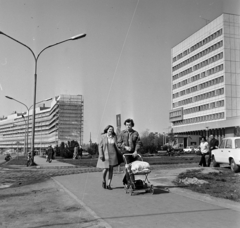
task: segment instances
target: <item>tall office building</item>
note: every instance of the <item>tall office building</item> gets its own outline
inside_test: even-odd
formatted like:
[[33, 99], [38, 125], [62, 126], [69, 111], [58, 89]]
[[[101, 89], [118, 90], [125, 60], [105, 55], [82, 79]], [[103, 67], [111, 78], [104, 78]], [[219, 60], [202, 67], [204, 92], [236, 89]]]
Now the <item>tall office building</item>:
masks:
[[172, 125], [173, 132], [178, 135], [182, 139], [185, 146], [199, 143], [199, 136], [207, 136], [212, 133], [219, 138], [229, 136], [239, 135], [240, 117], [240, 15], [223, 14], [196, 32], [174, 47], [172, 49], [172, 69], [171, 74], [172, 78], [171, 82], [172, 90], [171, 109], [169, 113], [169, 118]]
[[[83, 125], [84, 103], [82, 95], [59, 95], [61, 96], [54, 97], [51, 103], [51, 107], [39, 107], [36, 109], [35, 130], [35, 149], [45, 148], [50, 145], [60, 145], [61, 142], [65, 142], [69, 141], [74, 140], [81, 144], [83, 143]], [[16, 112], [6, 117], [0, 119], [0, 149], [15, 148], [23, 148], [28, 144], [28, 148], [30, 148], [31, 141], [32, 121], [32, 110], [28, 113], [23, 114]], [[27, 122], [29, 116], [28, 141], [26, 144], [27, 136]]]

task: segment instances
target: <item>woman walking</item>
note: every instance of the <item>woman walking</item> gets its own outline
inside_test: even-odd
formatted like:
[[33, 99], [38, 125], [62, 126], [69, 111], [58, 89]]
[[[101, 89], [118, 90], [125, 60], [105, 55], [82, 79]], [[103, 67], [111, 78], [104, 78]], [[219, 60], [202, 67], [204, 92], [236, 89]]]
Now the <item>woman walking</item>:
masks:
[[205, 137], [203, 137], [202, 136], [201, 141], [199, 148], [200, 146], [201, 155], [201, 159], [199, 163], [199, 167], [200, 166], [206, 167], [206, 161], [205, 157], [208, 153], [209, 151], [209, 147], [208, 142], [207, 142]]
[[[99, 168], [103, 168], [103, 174], [102, 187], [109, 190], [112, 190], [111, 185], [111, 183], [113, 175], [113, 167], [119, 165], [123, 160], [121, 156], [119, 156], [120, 152], [117, 146], [117, 141], [116, 134], [115, 134], [113, 126], [109, 125], [103, 130], [103, 135], [99, 144], [99, 156], [97, 164], [98, 169]], [[106, 183], [106, 176], [108, 172], [108, 183]]]

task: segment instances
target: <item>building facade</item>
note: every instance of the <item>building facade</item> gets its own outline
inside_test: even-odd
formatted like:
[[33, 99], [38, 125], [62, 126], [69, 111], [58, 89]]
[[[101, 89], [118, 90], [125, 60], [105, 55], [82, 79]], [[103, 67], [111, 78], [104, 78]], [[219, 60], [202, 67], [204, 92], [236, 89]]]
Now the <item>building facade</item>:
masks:
[[[61, 96], [54, 97], [51, 103], [51, 107], [39, 107], [36, 109], [35, 130], [35, 149], [45, 148], [50, 145], [60, 145], [61, 142], [65, 142], [69, 141], [74, 140], [81, 144], [83, 143], [83, 127], [84, 107], [84, 103], [82, 95], [59, 95]], [[28, 113], [15, 113], [1, 119], [0, 120], [0, 149], [15, 148], [23, 149], [27, 144], [29, 149], [31, 144], [32, 118], [32, 110]], [[27, 135], [27, 120], [29, 117], [28, 138]]]
[[223, 137], [239, 135], [240, 117], [240, 15], [223, 14], [174, 47], [171, 52], [172, 59], [171, 84], [172, 88], [171, 109], [169, 113], [169, 118], [172, 125], [173, 132], [181, 138], [185, 146], [199, 143], [199, 136], [206, 136], [213, 134], [220, 139]]

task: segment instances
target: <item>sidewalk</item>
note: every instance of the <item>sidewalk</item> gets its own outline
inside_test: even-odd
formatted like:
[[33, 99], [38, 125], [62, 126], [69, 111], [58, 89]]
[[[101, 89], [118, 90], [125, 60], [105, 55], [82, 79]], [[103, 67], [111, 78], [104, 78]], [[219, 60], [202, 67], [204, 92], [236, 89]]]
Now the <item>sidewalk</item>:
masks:
[[45, 168], [43, 169], [48, 168], [74, 168], [77, 166], [70, 164], [66, 163], [57, 161], [58, 160], [52, 160], [52, 162], [51, 163], [47, 162], [46, 163], [46, 158], [40, 157], [41, 156], [36, 156], [34, 157], [34, 161], [37, 165], [37, 168]]
[[[130, 228], [163, 227], [168, 228], [172, 227], [197, 228], [226, 228], [224, 227], [233, 228], [238, 227], [240, 219], [239, 218], [240, 209], [237, 204], [228, 200], [223, 200], [205, 196], [201, 194], [194, 193], [190, 194], [186, 189], [182, 190], [178, 187], [171, 186], [170, 181], [180, 170], [162, 170], [151, 173], [149, 179], [155, 182], [154, 185], [162, 185], [170, 187], [170, 193], [163, 193], [155, 195], [149, 194], [141, 194], [133, 196], [126, 194], [121, 183], [122, 174], [115, 174], [113, 178], [113, 191], [106, 190], [101, 187], [101, 173], [90, 173], [66, 176], [59, 176], [53, 178], [64, 190], [87, 210], [97, 220], [105, 222], [105, 227], [126, 228]], [[166, 181], [162, 181], [164, 177], [170, 180]]]

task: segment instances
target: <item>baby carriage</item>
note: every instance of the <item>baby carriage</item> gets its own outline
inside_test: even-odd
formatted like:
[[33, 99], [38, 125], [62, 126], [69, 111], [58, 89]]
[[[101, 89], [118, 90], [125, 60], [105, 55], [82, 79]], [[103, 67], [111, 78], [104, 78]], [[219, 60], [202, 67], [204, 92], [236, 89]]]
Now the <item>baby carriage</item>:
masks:
[[[144, 162], [140, 154], [137, 154], [137, 157], [134, 162], [130, 163], [129, 162], [128, 156], [132, 156], [132, 154], [128, 153], [127, 154], [123, 154], [123, 157], [125, 164], [126, 171], [129, 177], [128, 180], [128, 184], [124, 186], [127, 194], [129, 193], [132, 195], [140, 193], [148, 193], [157, 194], [163, 192], [169, 192], [168, 188], [164, 187], [163, 188], [155, 187], [152, 185], [148, 179], [148, 174], [152, 173], [151, 172], [149, 164], [146, 162]], [[145, 176], [145, 178], [143, 179], [138, 179], [136, 180], [135, 176]], [[131, 164], [130, 166], [128, 165]]]

